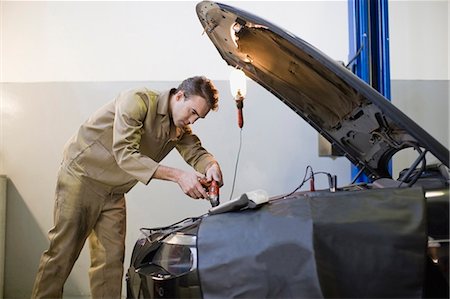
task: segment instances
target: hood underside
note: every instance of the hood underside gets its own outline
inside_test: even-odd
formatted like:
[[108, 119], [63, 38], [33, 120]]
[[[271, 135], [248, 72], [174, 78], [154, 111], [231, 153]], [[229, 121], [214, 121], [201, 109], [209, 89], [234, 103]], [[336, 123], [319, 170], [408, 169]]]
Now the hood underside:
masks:
[[208, 1], [197, 3], [197, 14], [208, 36], [214, 44], [222, 57], [229, 65], [242, 69], [246, 76], [260, 84], [286, 104], [311, 125], [337, 149], [373, 179], [390, 176], [388, 169], [388, 163], [393, 154], [404, 148], [413, 147], [419, 152], [428, 151], [448, 167], [449, 151], [419, 126], [394, 106], [384, 97], [370, 86], [340, 64], [334, 61], [306, 42], [284, 30], [262, 19], [251, 14], [227, 5]]

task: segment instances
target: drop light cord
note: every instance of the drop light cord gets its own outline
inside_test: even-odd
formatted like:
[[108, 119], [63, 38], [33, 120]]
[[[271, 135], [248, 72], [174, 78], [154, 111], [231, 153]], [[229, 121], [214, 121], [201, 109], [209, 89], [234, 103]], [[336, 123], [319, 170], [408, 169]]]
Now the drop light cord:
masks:
[[241, 127], [240, 132], [240, 136], [238, 152], [237, 154], [235, 166], [234, 173], [233, 181], [232, 186], [231, 192], [229, 200], [231, 200], [233, 196], [235, 185], [235, 184], [237, 173], [238, 166], [240, 155], [242, 144], [242, 133], [243, 129]]

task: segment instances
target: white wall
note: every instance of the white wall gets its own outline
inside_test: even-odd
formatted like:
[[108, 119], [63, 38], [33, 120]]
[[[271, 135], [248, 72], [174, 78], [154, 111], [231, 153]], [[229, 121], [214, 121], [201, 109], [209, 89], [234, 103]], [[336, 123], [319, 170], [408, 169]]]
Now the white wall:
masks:
[[[3, 30], [3, 82], [68, 81], [103, 81], [180, 80], [200, 70], [215, 79], [228, 79], [228, 70], [206, 35], [202, 35], [203, 29], [196, 15], [195, 9], [196, 1], [127, 2], [123, 1], [101, 2], [37, 2], [4, 1], [2, 18]], [[347, 34], [347, 9], [345, 1], [302, 1], [300, 2], [232, 2], [232, 4], [264, 17], [304, 38], [336, 59], [346, 60], [347, 54]]]
[[[234, 106], [229, 96], [227, 82], [229, 70], [206, 35], [202, 35], [202, 29], [195, 12], [195, 2], [37, 2], [1, 1], [1, 59], [1, 88], [0, 174], [5, 174], [11, 179], [9, 184], [6, 277], [5, 294], [11, 298], [28, 297], [40, 253], [47, 247], [46, 232], [52, 224], [53, 194], [56, 173], [63, 144], [82, 122], [98, 107], [124, 88], [145, 84], [159, 88], [166, 88], [191, 75], [204, 74], [217, 82], [222, 96], [220, 111], [194, 127], [207, 148], [217, 155], [224, 169], [225, 185], [221, 193], [226, 200], [229, 195], [238, 139]], [[266, 91], [251, 82], [245, 108], [246, 125], [244, 131], [243, 147], [235, 194], [260, 187], [266, 188], [271, 195], [290, 191], [303, 176], [304, 169], [309, 163], [318, 171], [326, 169], [335, 172], [343, 185], [349, 181], [349, 162], [341, 159], [317, 158], [317, 134], [304, 122]], [[396, 79], [419, 79], [448, 80], [448, 26], [447, 1], [391, 1], [391, 78]], [[347, 1], [232, 2], [228, 4], [247, 10], [287, 29], [315, 46], [336, 60], [348, 61]], [[208, 203], [191, 201], [173, 184], [154, 181], [148, 186], [138, 185], [128, 196], [128, 226], [126, 267], [139, 227], [166, 225], [188, 216], [196, 216], [207, 211]], [[67, 295], [89, 294], [87, 274], [89, 259], [85, 250], [66, 285]], [[163, 163], [184, 168], [184, 163], [174, 152]], [[449, 134], [435, 124], [432, 135]]]
[[391, 78], [394, 80], [449, 80], [449, 22], [450, 9], [448, 0], [413, 1], [394, 0], [396, 1], [389, 1], [389, 18], [390, 46]]
[[[392, 103], [399, 108], [421, 126], [446, 147], [450, 148], [449, 119], [450, 110], [449, 85], [450, 74], [449, 69], [450, 58], [449, 29], [450, 4], [448, 0], [416, 1], [400, 1], [389, 1], [390, 60], [391, 64], [392, 94]], [[412, 158], [416, 157], [416, 152], [410, 151], [404, 151], [395, 156], [393, 167], [396, 172], [408, 166]]]
[[[202, 28], [195, 14], [195, 1], [135, 2], [108, 1], [88, 2], [2, 1], [2, 82], [70, 81], [179, 80], [189, 75], [201, 65], [213, 79], [228, 79], [228, 71], [225, 65], [217, 56], [216, 51], [206, 36], [202, 34]], [[389, 1], [391, 60], [391, 79], [448, 79], [449, 46], [448, 41], [449, 31], [448, 21], [449, 9], [447, 0], [415, 1]], [[263, 17], [301, 37], [337, 60], [347, 61], [348, 46], [347, 21], [347, 1], [343, 0], [331, 1], [292, 1], [286, 2], [258, 1], [222, 1]]]

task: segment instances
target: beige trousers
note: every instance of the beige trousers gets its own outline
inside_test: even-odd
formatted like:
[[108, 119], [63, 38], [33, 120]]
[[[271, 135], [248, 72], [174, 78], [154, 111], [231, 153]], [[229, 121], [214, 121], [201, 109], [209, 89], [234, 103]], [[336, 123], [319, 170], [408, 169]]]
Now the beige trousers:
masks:
[[63, 293], [63, 287], [74, 265], [87, 238], [89, 238], [89, 243], [91, 262], [89, 273], [91, 293], [91, 298], [120, 298], [123, 279], [123, 266], [125, 246], [126, 216], [125, 199], [123, 193], [115, 194], [106, 190], [93, 188], [83, 182], [62, 166], [58, 178], [54, 211], [54, 226], [49, 232], [48, 236], [50, 241], [49, 248], [42, 255], [31, 298], [61, 298]]

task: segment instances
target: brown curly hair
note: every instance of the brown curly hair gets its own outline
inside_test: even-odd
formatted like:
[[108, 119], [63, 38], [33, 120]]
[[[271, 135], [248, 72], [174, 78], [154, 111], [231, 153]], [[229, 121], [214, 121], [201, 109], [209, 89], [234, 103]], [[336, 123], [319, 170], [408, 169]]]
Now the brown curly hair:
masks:
[[186, 79], [182, 82], [174, 92], [175, 93], [179, 91], [183, 91], [186, 98], [192, 95], [196, 95], [202, 97], [207, 100], [208, 103], [211, 110], [216, 111], [218, 108], [219, 93], [218, 92], [211, 80], [203, 76], [195, 76]]

